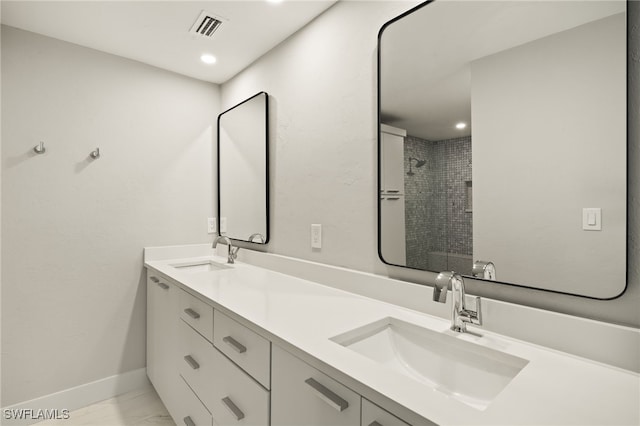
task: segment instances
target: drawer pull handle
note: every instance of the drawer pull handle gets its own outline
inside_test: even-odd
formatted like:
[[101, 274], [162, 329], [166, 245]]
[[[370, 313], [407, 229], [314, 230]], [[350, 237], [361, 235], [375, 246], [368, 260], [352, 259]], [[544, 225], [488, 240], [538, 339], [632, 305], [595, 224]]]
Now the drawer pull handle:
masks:
[[194, 319], [198, 319], [200, 318], [200, 314], [190, 308], [188, 308], [183, 311], [192, 318]]
[[382, 425], [378, 422], [377, 421], [374, 421], [368, 425], [371, 426], [384, 426]]
[[184, 355], [184, 360], [188, 363], [191, 368], [195, 370], [199, 369], [200, 366], [198, 362], [189, 355], [185, 356]]
[[222, 399], [222, 401], [225, 406], [231, 413], [231, 414], [235, 416], [237, 421], [238, 421], [242, 420], [245, 416], [243, 412], [237, 407], [229, 397], [226, 397]]
[[159, 282], [156, 284], [162, 288], [162, 289], [167, 290], [169, 289], [169, 285], [165, 283], [161, 282]]
[[233, 348], [235, 351], [241, 354], [247, 351], [246, 347], [237, 341], [232, 337], [231, 336], [227, 336], [223, 338], [223, 341]]
[[318, 397], [324, 401], [333, 408], [340, 412], [345, 410], [349, 406], [348, 402], [314, 379], [313, 378], [309, 378], [304, 381], [309, 385], [316, 395]]
[[159, 282], [159, 279], [157, 277], [153, 276], [151, 276], [150, 279], [152, 282], [157, 283]]
[[188, 416], [183, 419], [183, 420], [186, 426], [196, 426], [194, 422], [193, 421], [190, 416]]

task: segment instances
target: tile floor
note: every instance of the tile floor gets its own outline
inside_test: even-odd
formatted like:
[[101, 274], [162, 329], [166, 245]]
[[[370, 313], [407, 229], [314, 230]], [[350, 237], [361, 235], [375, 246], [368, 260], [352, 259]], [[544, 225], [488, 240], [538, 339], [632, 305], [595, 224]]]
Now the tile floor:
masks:
[[120, 426], [148, 425], [175, 426], [175, 424], [152, 386], [143, 388], [123, 394], [118, 396], [71, 412], [68, 420], [49, 420], [37, 423], [37, 426]]

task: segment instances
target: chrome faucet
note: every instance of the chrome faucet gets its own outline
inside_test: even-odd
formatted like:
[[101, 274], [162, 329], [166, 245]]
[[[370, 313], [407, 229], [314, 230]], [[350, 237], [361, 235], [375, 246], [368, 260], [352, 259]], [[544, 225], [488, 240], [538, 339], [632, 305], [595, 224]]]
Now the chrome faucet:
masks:
[[265, 239], [263, 235], [259, 233], [253, 233], [255, 234], [251, 234], [248, 240], [248, 242], [253, 242], [254, 239], [259, 239], [259, 243], [262, 244], [266, 243], [265, 242]]
[[234, 264], [237, 257], [237, 253], [239, 249], [239, 247], [233, 247], [231, 241], [228, 237], [224, 236], [217, 236], [213, 242], [212, 247], [212, 248], [216, 248], [218, 243], [220, 240], [224, 240], [228, 246], [228, 258], [227, 263], [230, 264]]
[[446, 302], [447, 287], [451, 284], [452, 300], [451, 330], [458, 332], [466, 332], [466, 324], [469, 323], [476, 325], [482, 325], [481, 304], [480, 297], [476, 297], [476, 312], [466, 308], [464, 281], [460, 275], [452, 271], [453, 272], [441, 272], [437, 277], [433, 292], [433, 300], [442, 303]]

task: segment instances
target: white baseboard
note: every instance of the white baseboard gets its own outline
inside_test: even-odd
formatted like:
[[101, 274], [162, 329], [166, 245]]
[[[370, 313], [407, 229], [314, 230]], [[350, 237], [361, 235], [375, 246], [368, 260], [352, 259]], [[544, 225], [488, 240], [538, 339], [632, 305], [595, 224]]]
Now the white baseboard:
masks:
[[[37, 419], [38, 410], [47, 410], [63, 417], [63, 410], [72, 411], [116, 396], [149, 385], [145, 367], [132, 371], [108, 377], [41, 397], [2, 408], [0, 424], [5, 425], [30, 425], [46, 419], [41, 417]], [[15, 419], [14, 413], [22, 413], [22, 419]]]

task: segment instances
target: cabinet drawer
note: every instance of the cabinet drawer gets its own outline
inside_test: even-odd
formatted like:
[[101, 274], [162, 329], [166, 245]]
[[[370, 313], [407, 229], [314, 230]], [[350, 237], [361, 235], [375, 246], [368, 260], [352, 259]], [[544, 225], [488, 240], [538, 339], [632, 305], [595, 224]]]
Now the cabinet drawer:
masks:
[[174, 420], [177, 426], [213, 426], [212, 417], [210, 413], [181, 377], [176, 384], [178, 388], [179, 399], [176, 404], [176, 408]]
[[284, 425], [297, 426], [307, 425], [312, 426], [320, 426], [331, 425], [340, 426], [344, 425], [359, 426], [360, 422], [361, 399], [359, 395], [338, 382], [275, 345], [272, 346], [271, 426], [277, 426]]
[[213, 416], [214, 424], [225, 425], [248, 425], [265, 426], [269, 425], [269, 392], [216, 349], [213, 349], [213, 358], [215, 382], [212, 394], [202, 395], [204, 404], [210, 409]]
[[213, 391], [214, 381], [218, 379], [215, 375], [214, 366], [214, 352], [216, 352], [212, 345], [186, 323], [179, 319], [178, 329], [179, 339], [177, 360], [179, 373], [198, 396], [203, 400], [203, 395], [207, 395]]
[[213, 333], [213, 308], [209, 305], [188, 293], [182, 290], [180, 297], [180, 317], [206, 338], [207, 340], [212, 341]]
[[409, 424], [401, 420], [397, 417], [367, 400], [363, 398], [362, 401], [362, 419], [361, 426], [410, 426]]
[[271, 342], [222, 313], [216, 310], [214, 312], [214, 323], [213, 342], [216, 348], [218, 349], [252, 376], [261, 384], [268, 389], [270, 388], [270, 360]]

